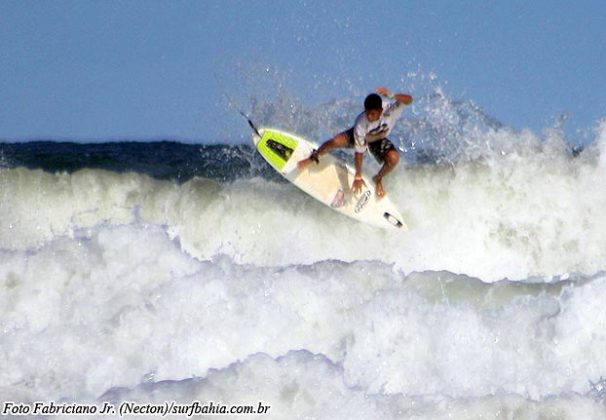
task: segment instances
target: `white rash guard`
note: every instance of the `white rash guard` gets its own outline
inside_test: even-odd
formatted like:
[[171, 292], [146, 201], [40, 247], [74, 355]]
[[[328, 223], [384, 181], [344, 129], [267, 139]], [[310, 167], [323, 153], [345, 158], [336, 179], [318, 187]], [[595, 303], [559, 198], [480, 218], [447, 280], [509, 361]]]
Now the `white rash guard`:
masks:
[[366, 153], [368, 143], [385, 138], [391, 133], [397, 119], [401, 114], [406, 104], [396, 101], [384, 107], [381, 117], [376, 122], [369, 122], [364, 111], [356, 118], [353, 129], [353, 133], [356, 153]]

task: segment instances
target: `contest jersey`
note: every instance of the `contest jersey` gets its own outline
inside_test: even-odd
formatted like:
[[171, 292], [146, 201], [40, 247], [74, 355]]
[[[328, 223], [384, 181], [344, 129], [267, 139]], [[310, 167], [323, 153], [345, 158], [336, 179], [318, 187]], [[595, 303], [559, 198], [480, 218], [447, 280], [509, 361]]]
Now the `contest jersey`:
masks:
[[406, 104], [396, 101], [386, 106], [379, 120], [373, 122], [369, 122], [364, 111], [356, 118], [353, 130], [353, 134], [355, 145], [355, 151], [358, 153], [365, 153], [368, 143], [385, 138], [391, 133], [397, 119], [401, 114]]

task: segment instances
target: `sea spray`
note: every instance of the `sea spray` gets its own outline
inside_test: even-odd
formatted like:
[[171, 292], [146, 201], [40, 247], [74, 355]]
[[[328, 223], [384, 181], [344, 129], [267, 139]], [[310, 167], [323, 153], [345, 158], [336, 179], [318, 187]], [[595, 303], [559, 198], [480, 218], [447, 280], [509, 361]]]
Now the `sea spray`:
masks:
[[[3, 169], [0, 174], [3, 199], [1, 205], [0, 248], [16, 250], [36, 247], [58, 236], [71, 236], [75, 230], [102, 225], [116, 226], [140, 221], [165, 227], [172, 237], [178, 238], [184, 251], [198, 259], [209, 259], [218, 254], [227, 254], [238, 262], [271, 265], [308, 264], [327, 259], [350, 261], [369, 259], [395, 265], [405, 271], [446, 270], [478, 277], [486, 281], [535, 277], [549, 278], [575, 272], [590, 274], [606, 269], [606, 224], [600, 210], [606, 205], [606, 173], [599, 165], [599, 148], [590, 146], [575, 157], [557, 132], [548, 132], [544, 141], [526, 131], [516, 134], [506, 130], [486, 133], [485, 142], [493, 145], [495, 152], [475, 160], [462, 160], [446, 164], [401, 164], [385, 181], [385, 187], [411, 229], [404, 235], [386, 233], [341, 217], [282, 180], [258, 171], [255, 160], [233, 181], [214, 176], [214, 171], [187, 179], [162, 179], [135, 172], [119, 173], [102, 169], [83, 169], [72, 172], [54, 172], [13, 167]], [[250, 158], [248, 149], [225, 147], [222, 164], [240, 163]], [[368, 160], [367, 170], [374, 171], [378, 165]], [[147, 145], [151, 154], [156, 149]]]

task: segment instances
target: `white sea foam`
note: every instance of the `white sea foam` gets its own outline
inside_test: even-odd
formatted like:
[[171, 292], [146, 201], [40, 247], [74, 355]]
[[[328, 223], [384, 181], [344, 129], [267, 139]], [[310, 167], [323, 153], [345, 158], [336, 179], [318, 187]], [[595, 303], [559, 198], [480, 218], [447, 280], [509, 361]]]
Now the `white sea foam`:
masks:
[[[480, 410], [540, 410], [571, 413], [567, 401], [596, 418], [605, 408], [591, 400], [591, 381], [597, 381], [606, 371], [606, 316], [602, 308], [606, 293], [606, 276], [544, 284], [505, 282], [490, 284], [445, 272], [406, 274], [386, 263], [325, 261], [307, 265], [264, 267], [238, 264], [226, 256], [200, 262], [186, 253], [160, 227], [138, 223], [120, 227], [103, 227], [74, 232], [73, 238], [57, 238], [34, 250], [2, 252], [0, 307], [3, 355], [0, 367], [1, 395], [23, 401], [42, 399], [92, 401], [107, 393], [120, 400], [141, 383], [206, 378], [202, 385], [194, 381], [175, 391], [180, 399], [216, 397], [235, 403], [254, 398], [276, 407], [274, 413], [310, 412], [346, 413], [349, 404], [361, 413], [387, 413], [385, 418], [397, 418], [402, 410], [414, 419]], [[163, 398], [174, 394], [161, 389], [142, 388], [135, 392], [141, 398]], [[426, 408], [416, 412], [415, 402]]]
[[[224, 183], [195, 178], [181, 185], [133, 173], [120, 174], [99, 170], [84, 170], [69, 174], [53, 174], [21, 168], [5, 169], [0, 172], [3, 195], [0, 211], [0, 248], [20, 250], [38, 246], [59, 235], [69, 235], [75, 230], [102, 224], [119, 225], [140, 221], [164, 226], [175, 237], [179, 236], [184, 251], [202, 260], [221, 254], [230, 255], [236, 262], [263, 265], [309, 264], [328, 259], [347, 261], [375, 260], [394, 265], [405, 271], [446, 270], [478, 277], [486, 281], [558, 276], [578, 272], [590, 274], [606, 269], [606, 220], [601, 209], [606, 208], [606, 173], [601, 165], [603, 128], [595, 144], [576, 157], [572, 157], [558, 132], [549, 132], [543, 141], [527, 131], [516, 135], [508, 130], [496, 130], [484, 134], [484, 140], [495, 150], [483, 158], [446, 165], [402, 165], [386, 179], [386, 188], [401, 210], [411, 230], [404, 234], [385, 233], [345, 219], [303, 194], [291, 185], [256, 178]], [[369, 171], [376, 169], [376, 165], [367, 160]]]
[[179, 401], [186, 404], [192, 401], [221, 402], [226, 405], [246, 403], [257, 408], [259, 403], [270, 406], [269, 415], [262, 418], [281, 419], [352, 419], [377, 420], [400, 419], [431, 420], [449, 419], [472, 420], [483, 418], [533, 420], [539, 418], [552, 419], [602, 419], [606, 414], [606, 409], [602, 403], [590, 397], [573, 394], [536, 401], [513, 394], [460, 399], [436, 396], [418, 397], [408, 397], [400, 394], [388, 395], [370, 394], [359, 388], [348, 386], [343, 379], [342, 369], [325, 358], [305, 351], [296, 351], [275, 359], [263, 354], [257, 354], [223, 369], [211, 372], [205, 379], [147, 383], [132, 389], [117, 389], [109, 392], [103, 397], [115, 401], [138, 401], [143, 404], [154, 403], [162, 404], [166, 401]]

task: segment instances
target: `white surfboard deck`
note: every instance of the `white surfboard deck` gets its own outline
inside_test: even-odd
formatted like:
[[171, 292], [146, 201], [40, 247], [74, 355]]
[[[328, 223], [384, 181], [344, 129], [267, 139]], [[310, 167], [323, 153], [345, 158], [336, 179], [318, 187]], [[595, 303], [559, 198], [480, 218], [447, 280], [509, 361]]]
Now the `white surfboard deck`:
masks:
[[351, 189], [354, 180], [355, 170], [343, 161], [329, 154], [321, 156], [319, 165], [313, 162], [305, 169], [301, 171], [297, 167], [298, 162], [308, 157], [318, 145], [301, 137], [274, 128], [264, 128], [259, 130], [260, 137], [254, 132], [253, 141], [258, 151], [274, 169], [296, 186], [314, 198], [338, 212], [361, 222], [380, 228], [405, 231], [407, 228], [400, 213], [387, 196], [381, 198], [377, 197], [373, 182], [364, 176], [365, 186], [360, 193], [354, 194]]

